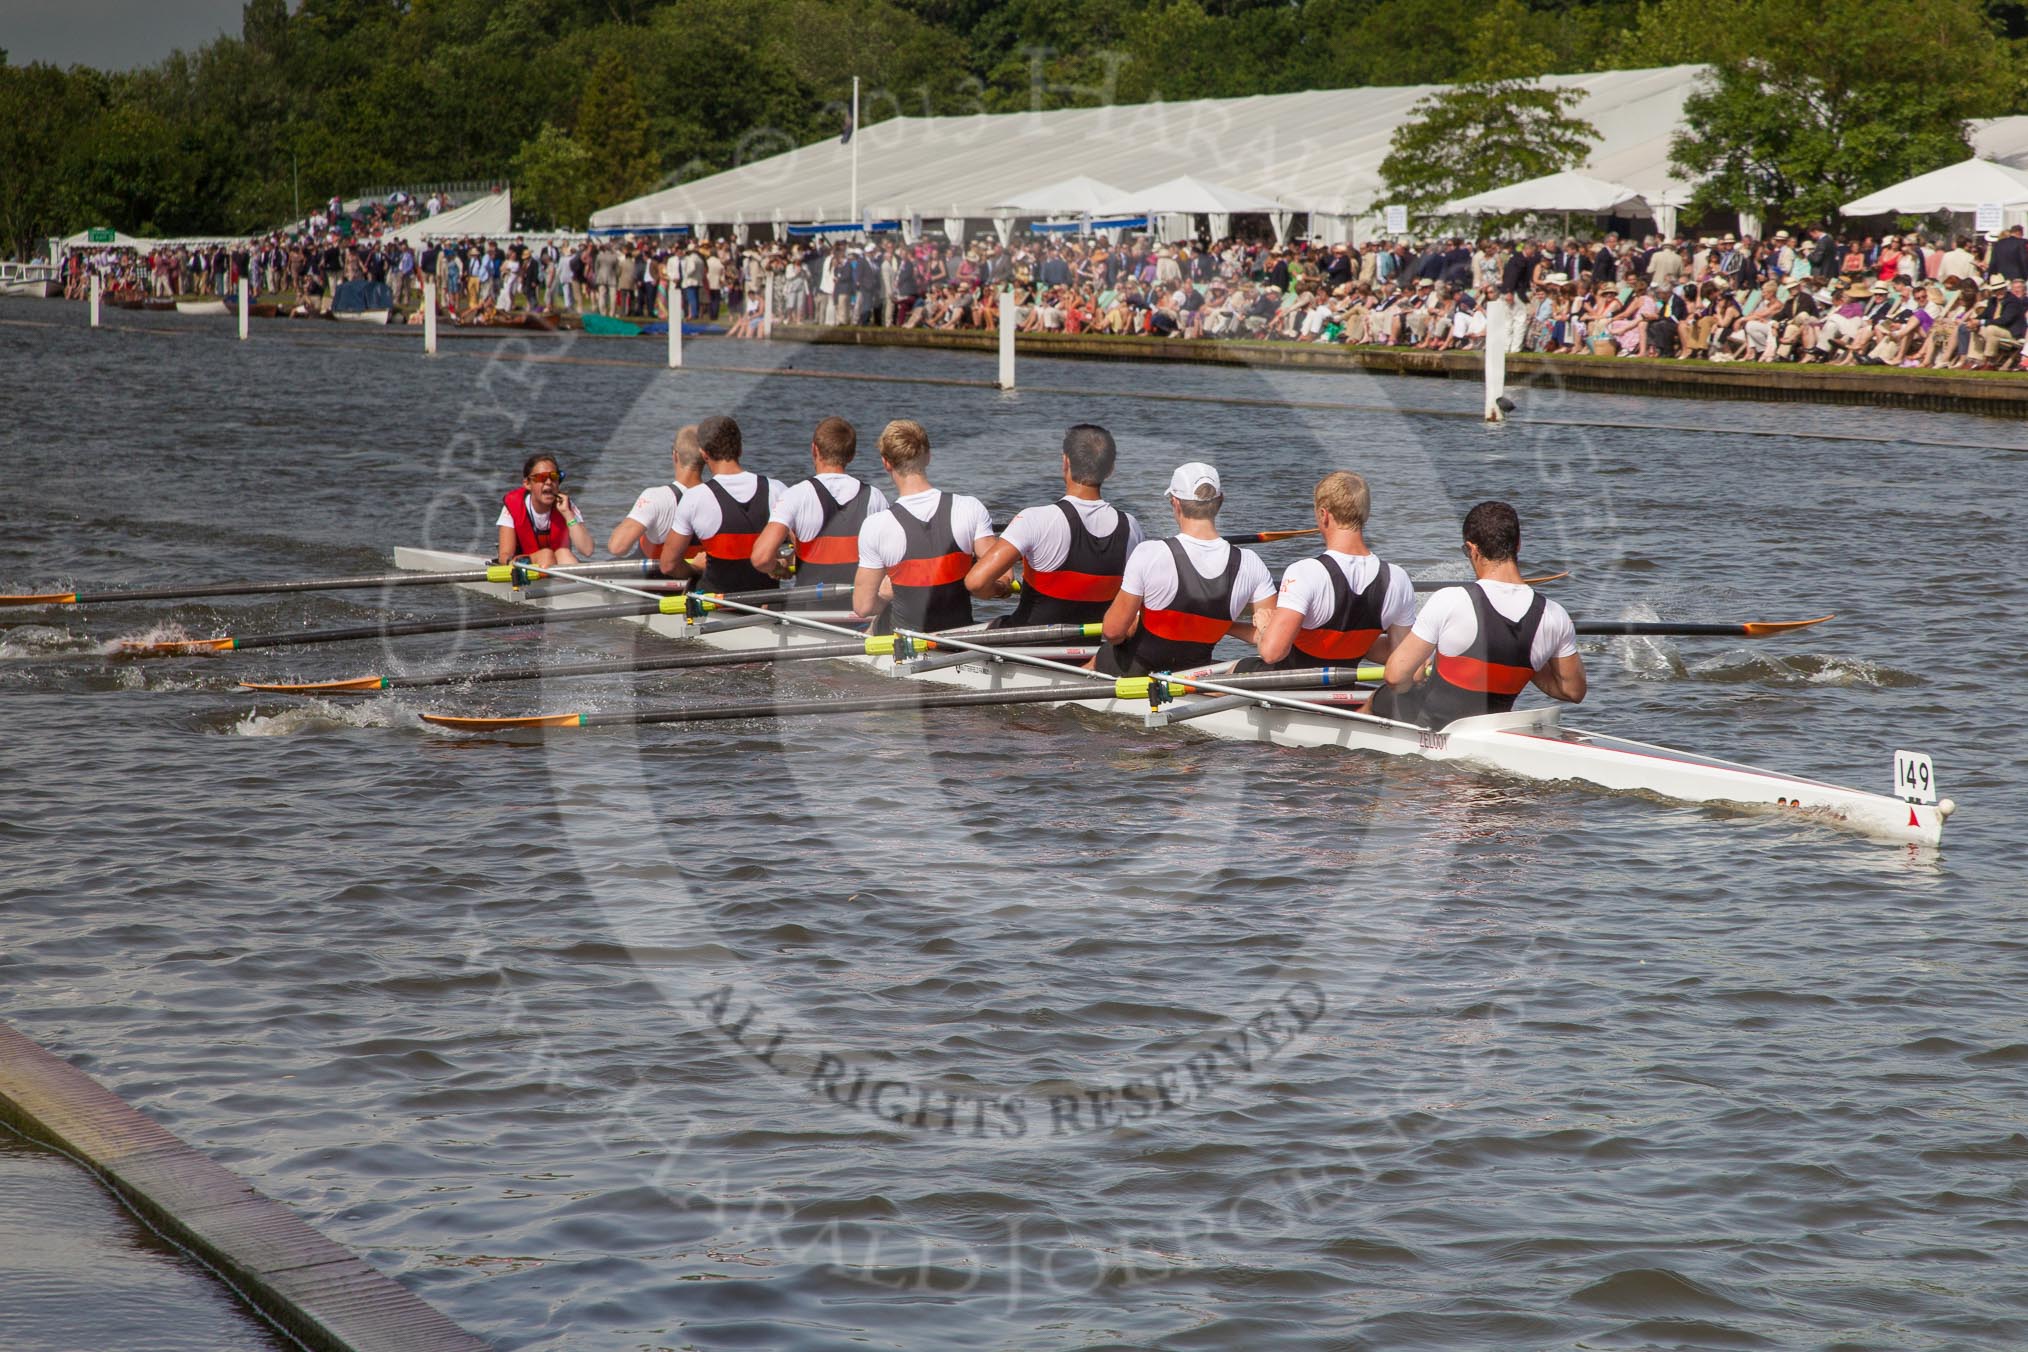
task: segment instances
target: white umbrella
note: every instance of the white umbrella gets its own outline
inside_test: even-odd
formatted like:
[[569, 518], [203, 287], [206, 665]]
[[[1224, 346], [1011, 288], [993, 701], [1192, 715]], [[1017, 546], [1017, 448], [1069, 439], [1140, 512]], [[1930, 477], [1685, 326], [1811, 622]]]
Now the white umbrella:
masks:
[[1088, 176], [1078, 175], [1043, 186], [1011, 194], [995, 205], [996, 209], [1011, 209], [1025, 215], [1077, 216], [1085, 214], [1102, 214], [1106, 204], [1122, 195], [1118, 188]]
[[1617, 182], [1595, 178], [1577, 171], [1564, 171], [1448, 201], [1434, 209], [1439, 215], [1460, 215], [1534, 213], [1565, 213], [1585, 215], [1613, 215], [1628, 211], [1651, 216], [1655, 214], [1647, 198], [1640, 191]]
[[1996, 203], [2004, 207], [2028, 207], [2028, 172], [1991, 161], [1974, 158], [1903, 181], [1846, 204], [1840, 210], [1849, 217], [1890, 214], [1923, 215], [1939, 212], [1974, 212], [1981, 204]]

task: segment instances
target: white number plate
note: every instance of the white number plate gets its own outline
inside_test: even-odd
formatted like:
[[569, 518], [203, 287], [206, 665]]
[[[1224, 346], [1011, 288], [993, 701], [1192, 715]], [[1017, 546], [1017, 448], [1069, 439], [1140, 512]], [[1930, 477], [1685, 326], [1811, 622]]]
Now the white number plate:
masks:
[[1934, 772], [1931, 758], [1926, 754], [1897, 749], [1894, 760], [1894, 794], [1905, 801], [1934, 804], [1937, 800]]

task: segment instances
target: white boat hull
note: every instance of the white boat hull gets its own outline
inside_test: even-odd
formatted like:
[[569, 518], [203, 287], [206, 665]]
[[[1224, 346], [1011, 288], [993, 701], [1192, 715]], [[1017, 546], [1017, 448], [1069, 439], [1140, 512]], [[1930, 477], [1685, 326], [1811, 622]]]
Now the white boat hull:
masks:
[[390, 311], [383, 309], [365, 311], [333, 312], [332, 317], [342, 322], [371, 324], [384, 326], [389, 323]]
[[201, 299], [199, 300], [177, 300], [176, 305], [177, 313], [185, 315], [221, 317], [229, 315], [230, 311], [224, 299]]
[[[1296, 747], [1334, 747], [1468, 763], [1537, 782], [1578, 781], [1614, 791], [1644, 793], [1690, 803], [1728, 805], [1810, 818], [1884, 840], [1938, 845], [1949, 805], [1918, 803], [1561, 725], [1560, 706], [1550, 705], [1460, 720], [1439, 731], [1359, 713], [1365, 695], [1346, 691], [1299, 695], [1315, 711], [1244, 701], [1187, 720], [1187, 726], [1210, 736]], [[837, 643], [839, 635], [723, 612], [694, 623], [679, 614], [631, 617], [659, 634], [734, 652], [810, 647]], [[1030, 689], [1077, 682], [1072, 676], [982, 656], [976, 662], [918, 670], [884, 657], [844, 659], [901, 677], [976, 690]], [[490, 583], [458, 584], [502, 600], [554, 609], [608, 605], [618, 598], [610, 590], [581, 583], [550, 581], [522, 588]], [[1079, 707], [1153, 726], [1174, 722], [1217, 696], [1187, 696], [1153, 713], [1146, 701], [1118, 699], [1075, 701]], [[405, 547], [394, 550], [395, 567], [424, 571], [460, 571], [483, 567], [491, 561], [471, 555]]]

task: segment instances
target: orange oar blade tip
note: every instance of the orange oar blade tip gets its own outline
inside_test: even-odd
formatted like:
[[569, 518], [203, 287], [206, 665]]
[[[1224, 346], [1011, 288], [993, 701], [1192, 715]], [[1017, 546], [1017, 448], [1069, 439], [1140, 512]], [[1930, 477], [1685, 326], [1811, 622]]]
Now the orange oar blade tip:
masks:
[[58, 605], [76, 603], [77, 593], [50, 593], [41, 594], [0, 595], [0, 607], [11, 606]]
[[116, 642], [109, 647], [107, 655], [116, 657], [131, 656], [169, 656], [231, 651], [236, 641], [230, 637], [212, 639], [199, 639], [158, 642], [132, 641]]
[[1759, 637], [1814, 626], [1835, 618], [1835, 613], [1812, 619], [1781, 622], [1746, 622], [1743, 627], [1748, 637]]
[[584, 715], [580, 713], [517, 717], [480, 717], [424, 714], [419, 717], [428, 724], [470, 732], [521, 730], [543, 728], [579, 727], [583, 725]]
[[351, 679], [314, 683], [258, 683], [246, 681], [238, 682], [242, 689], [273, 693], [319, 693], [374, 692], [387, 688], [387, 677], [375, 675]]
[[1530, 587], [1568, 578], [1570, 574], [1567, 570], [1549, 574], [1522, 579]]

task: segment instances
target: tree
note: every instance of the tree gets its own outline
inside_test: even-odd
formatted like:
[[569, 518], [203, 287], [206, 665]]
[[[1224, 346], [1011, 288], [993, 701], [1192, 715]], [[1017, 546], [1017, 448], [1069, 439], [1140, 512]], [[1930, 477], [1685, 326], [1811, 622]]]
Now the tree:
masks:
[[537, 136], [524, 143], [514, 160], [512, 174], [516, 192], [515, 205], [537, 228], [558, 227], [574, 230], [582, 229], [592, 209], [599, 205], [594, 187], [592, 157], [569, 133], [546, 123]]
[[649, 146], [649, 116], [640, 96], [629, 63], [618, 46], [606, 46], [590, 73], [580, 98], [574, 139], [589, 157], [589, 186], [602, 206], [635, 197], [653, 185], [658, 175], [658, 159]]
[[1424, 214], [1453, 198], [1563, 170], [1582, 162], [1599, 133], [1590, 123], [1571, 115], [1582, 91], [1540, 86], [1534, 78], [1555, 60], [1548, 48], [1521, 37], [1519, 0], [1501, 0], [1475, 22], [1466, 53], [1467, 81], [1417, 102], [1380, 167], [1392, 201]]
[[2020, 90], [2010, 54], [1976, 0], [1906, 0], [1892, 11], [1892, 23], [1868, 0], [1752, 0], [1735, 25], [1756, 35], [1752, 51], [1720, 58], [1710, 79], [1685, 102], [1685, 127], [1672, 141], [1672, 160], [1679, 172], [1697, 181], [1694, 206], [1746, 210], [1791, 223], [1834, 219], [1841, 202], [1970, 156], [1966, 119], [2004, 110]]

